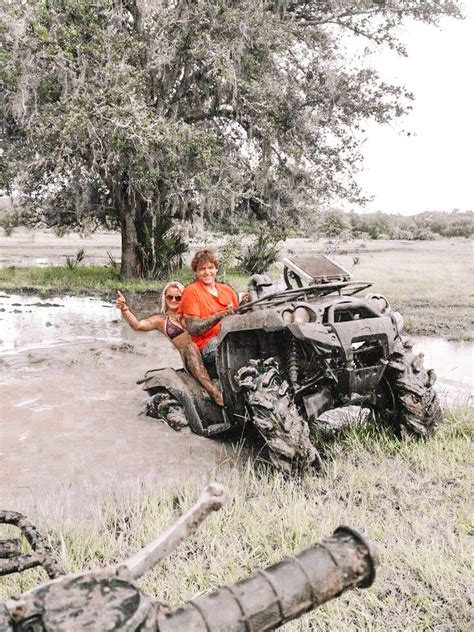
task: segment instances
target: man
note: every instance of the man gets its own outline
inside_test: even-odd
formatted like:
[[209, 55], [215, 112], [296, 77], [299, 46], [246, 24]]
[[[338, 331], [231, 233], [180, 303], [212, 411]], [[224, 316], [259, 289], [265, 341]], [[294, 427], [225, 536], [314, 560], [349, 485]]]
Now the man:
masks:
[[214, 253], [210, 250], [200, 250], [195, 255], [192, 261], [191, 266], [196, 276], [196, 280], [184, 289], [179, 309], [179, 313], [183, 318], [184, 325], [201, 351], [203, 360], [211, 374], [215, 373], [215, 360], [217, 348], [217, 336], [220, 330], [220, 322], [224, 317], [233, 313], [238, 304], [238, 298], [236, 293], [229, 285], [216, 282], [216, 276], [218, 271], [219, 263]]

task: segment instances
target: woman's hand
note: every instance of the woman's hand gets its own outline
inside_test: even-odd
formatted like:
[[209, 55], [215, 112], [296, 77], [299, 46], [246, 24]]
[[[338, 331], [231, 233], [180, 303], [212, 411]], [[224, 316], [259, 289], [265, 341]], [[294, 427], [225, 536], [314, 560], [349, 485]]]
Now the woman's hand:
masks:
[[116, 308], [120, 309], [123, 313], [129, 310], [125, 298], [121, 292], [117, 290], [117, 296], [115, 304]]

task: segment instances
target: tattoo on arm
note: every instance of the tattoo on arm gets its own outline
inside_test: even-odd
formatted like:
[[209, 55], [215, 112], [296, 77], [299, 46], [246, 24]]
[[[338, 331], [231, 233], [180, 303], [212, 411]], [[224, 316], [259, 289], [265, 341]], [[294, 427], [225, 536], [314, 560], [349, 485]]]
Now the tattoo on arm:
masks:
[[187, 330], [191, 335], [200, 335], [206, 332], [213, 326], [222, 320], [228, 313], [224, 311], [208, 317], [201, 319], [196, 317], [184, 315], [184, 323]]

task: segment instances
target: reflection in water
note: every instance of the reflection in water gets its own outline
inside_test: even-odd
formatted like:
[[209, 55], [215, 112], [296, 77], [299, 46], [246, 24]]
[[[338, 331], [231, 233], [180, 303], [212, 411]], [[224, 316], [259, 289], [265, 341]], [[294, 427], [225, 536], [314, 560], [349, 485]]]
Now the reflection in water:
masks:
[[0, 295], [0, 317], [2, 317], [0, 354], [73, 344], [77, 342], [121, 341], [123, 337], [120, 327], [116, 327], [120, 318], [119, 312], [111, 305], [104, 304], [104, 300], [78, 297], [63, 297], [44, 300], [37, 297], [11, 296]]

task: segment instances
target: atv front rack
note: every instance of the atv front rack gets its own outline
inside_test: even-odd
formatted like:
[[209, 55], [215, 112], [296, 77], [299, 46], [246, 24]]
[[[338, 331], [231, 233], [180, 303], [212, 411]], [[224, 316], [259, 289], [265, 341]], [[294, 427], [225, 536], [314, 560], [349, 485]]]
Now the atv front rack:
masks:
[[352, 274], [325, 254], [318, 254], [307, 257], [295, 257], [283, 259], [284, 269], [284, 278], [288, 290], [293, 288], [292, 282], [296, 283], [297, 287], [303, 287], [303, 283], [310, 285], [314, 285], [325, 284], [333, 282], [347, 282], [352, 278]]

